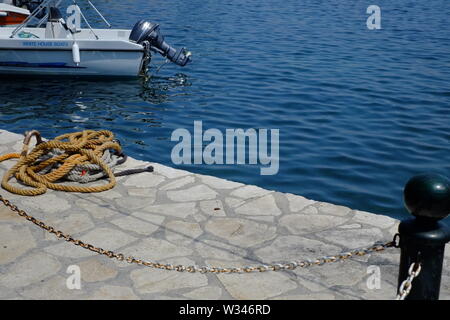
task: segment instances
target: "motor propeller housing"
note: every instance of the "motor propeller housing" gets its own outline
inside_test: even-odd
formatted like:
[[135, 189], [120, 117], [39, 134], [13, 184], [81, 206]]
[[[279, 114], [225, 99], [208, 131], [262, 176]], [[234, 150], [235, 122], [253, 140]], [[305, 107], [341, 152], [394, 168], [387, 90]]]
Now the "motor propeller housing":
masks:
[[164, 41], [164, 36], [160, 32], [159, 25], [155, 23], [150, 22], [142, 20], [136, 24], [132, 30], [130, 35], [129, 40], [134, 42], [140, 44], [146, 41], [150, 44], [150, 49], [159, 53], [163, 56], [167, 58], [174, 63], [181, 66], [185, 66], [191, 59], [191, 53], [184, 48], [176, 50]]

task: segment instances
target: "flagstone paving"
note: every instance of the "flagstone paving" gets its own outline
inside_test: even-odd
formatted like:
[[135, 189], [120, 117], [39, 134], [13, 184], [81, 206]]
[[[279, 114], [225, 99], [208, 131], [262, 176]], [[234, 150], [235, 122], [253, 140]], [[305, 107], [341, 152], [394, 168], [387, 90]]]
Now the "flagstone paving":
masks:
[[[118, 185], [110, 191], [94, 194], [81, 194], [50, 191], [38, 197], [22, 197], [0, 190], [0, 194], [32, 215], [79, 239], [97, 246], [148, 260], [174, 264], [227, 266], [234, 267], [319, 258], [346, 250], [372, 245], [376, 241], [388, 242], [397, 231], [398, 221], [388, 217], [354, 210], [341, 206], [309, 200], [297, 195], [282, 193], [171, 168], [151, 162], [155, 169], [153, 173], [144, 173], [118, 178]], [[395, 296], [398, 272], [399, 250], [395, 249], [343, 262], [290, 271], [243, 274], [196, 274], [157, 270], [112, 260], [58, 239], [0, 205], [0, 299], [315, 299], [391, 299]], [[0, 147], [3, 153], [21, 149], [22, 136], [0, 130]], [[450, 253], [447, 249], [441, 292], [441, 299], [450, 299]], [[379, 266], [380, 288], [370, 288], [367, 284], [374, 274], [368, 272], [368, 266]], [[67, 272], [77, 265], [81, 271], [81, 289], [69, 289], [74, 274]], [[116, 170], [147, 167], [150, 163], [130, 158], [127, 162]], [[13, 165], [13, 160], [0, 163], [0, 174]]]

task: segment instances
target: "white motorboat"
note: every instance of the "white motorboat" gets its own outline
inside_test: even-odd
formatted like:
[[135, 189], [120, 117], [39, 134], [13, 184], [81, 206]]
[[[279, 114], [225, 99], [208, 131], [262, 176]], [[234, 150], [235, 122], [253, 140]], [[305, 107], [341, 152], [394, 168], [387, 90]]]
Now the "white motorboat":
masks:
[[[73, 16], [67, 18], [67, 23], [63, 18], [55, 0], [47, 0], [40, 4], [23, 24], [15, 28], [0, 28], [0, 75], [39, 76], [43, 75], [76, 76], [98, 76], [121, 77], [137, 76], [146, 72], [152, 52], [157, 52], [171, 61], [181, 66], [185, 66], [191, 59], [191, 54], [183, 48], [176, 50], [167, 44], [160, 32], [158, 24], [145, 21], [138, 22], [132, 30], [112, 29], [93, 29], [77, 5], [72, 6]], [[38, 16], [43, 11], [47, 12], [36, 27], [28, 27], [27, 23], [33, 18]], [[89, 28], [83, 29], [76, 25], [82, 18]], [[109, 24], [89, 0], [88, 0], [105, 22]]]

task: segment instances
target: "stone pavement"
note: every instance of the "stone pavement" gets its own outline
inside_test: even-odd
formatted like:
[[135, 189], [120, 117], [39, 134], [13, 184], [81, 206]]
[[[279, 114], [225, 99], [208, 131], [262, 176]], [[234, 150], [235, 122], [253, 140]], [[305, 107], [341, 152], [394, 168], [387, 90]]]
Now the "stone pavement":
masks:
[[[341, 206], [309, 200], [297, 195], [280, 193], [204, 175], [194, 174], [153, 163], [156, 172], [118, 178], [118, 184], [113, 190], [96, 194], [79, 194], [50, 191], [44, 195], [36, 197], [13, 196], [1, 188], [0, 193], [28, 213], [77, 238], [108, 250], [113, 250], [140, 258], [166, 263], [192, 265], [240, 266], [308, 259], [337, 254], [345, 250], [368, 246], [379, 240], [390, 241], [397, 230], [398, 221], [387, 217], [354, 210]], [[400, 250], [393, 248], [387, 251], [342, 262], [287, 271], [244, 274], [194, 274], [157, 270], [108, 259], [47, 234], [31, 223], [0, 206], [0, 299], [315, 299], [391, 299], [395, 297]], [[21, 150], [22, 136], [0, 130], [0, 154]], [[441, 299], [450, 299], [450, 273], [448, 269], [450, 254], [447, 248], [441, 291]], [[68, 290], [66, 282], [71, 275], [67, 269], [75, 264], [81, 271], [81, 289]], [[381, 281], [379, 289], [369, 289], [367, 283], [372, 273], [368, 273], [368, 266], [379, 266]], [[149, 163], [130, 158], [119, 170], [146, 167]], [[0, 176], [12, 165], [13, 160], [0, 163]]]

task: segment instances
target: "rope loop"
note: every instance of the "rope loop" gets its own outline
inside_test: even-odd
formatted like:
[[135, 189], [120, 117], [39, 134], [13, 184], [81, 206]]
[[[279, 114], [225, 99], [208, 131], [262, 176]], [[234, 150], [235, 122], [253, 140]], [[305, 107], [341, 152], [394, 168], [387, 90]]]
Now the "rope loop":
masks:
[[[79, 192], [83, 193], [100, 192], [111, 189], [117, 184], [112, 168], [125, 162], [126, 157], [123, 153], [120, 143], [109, 130], [86, 130], [78, 132], [63, 134], [50, 141], [44, 141], [37, 130], [26, 132], [21, 153], [11, 153], [0, 156], [0, 162], [11, 159], [18, 159], [17, 163], [7, 171], [2, 180], [1, 186], [9, 192], [26, 196], [35, 196], [43, 194], [49, 189], [68, 192]], [[105, 177], [109, 179], [108, 183], [100, 186], [88, 186], [66, 185], [55, 182], [68, 181], [83, 183], [95, 181]], [[18, 182], [26, 186], [24, 189], [10, 184], [11, 178], [16, 178]], [[36, 137], [36, 146], [29, 152], [32, 137]], [[150, 171], [147, 167], [146, 171]]]

